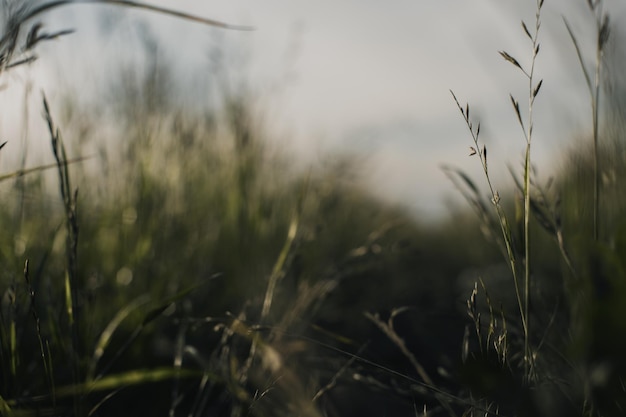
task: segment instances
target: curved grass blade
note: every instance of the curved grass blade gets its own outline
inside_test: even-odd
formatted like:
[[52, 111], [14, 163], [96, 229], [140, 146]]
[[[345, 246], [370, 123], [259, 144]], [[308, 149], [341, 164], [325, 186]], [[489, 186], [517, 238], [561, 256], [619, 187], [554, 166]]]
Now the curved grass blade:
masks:
[[87, 376], [87, 381], [93, 380], [97, 365], [103, 354], [109, 344], [113, 334], [125, 318], [132, 312], [149, 301], [149, 296], [145, 295], [138, 298], [120, 310], [108, 324], [101, 334], [94, 351]]
[[[206, 373], [201, 371], [186, 369], [177, 369], [173, 367], [160, 367], [162, 368], [134, 370], [117, 374], [108, 375], [97, 380], [57, 388], [57, 397], [60, 398], [86, 394], [101, 391], [115, 390], [121, 388], [163, 381], [175, 378], [188, 378], [201, 377]], [[218, 379], [217, 375], [213, 375], [214, 378]]]
[[[195, 22], [206, 25], [225, 29], [238, 30], [252, 30], [253, 28], [248, 26], [232, 25], [216, 20], [202, 17], [195, 15], [145, 3], [126, 0], [59, 0], [45, 3], [24, 12], [23, 11], [21, 16], [17, 16], [12, 28], [18, 28], [23, 24], [32, 19], [53, 9], [68, 5], [89, 4], [107, 4], [140, 9], [151, 11]], [[4, 38], [0, 42], [6, 42]], [[5, 37], [10, 36], [8, 32]]]
[[133, 343], [147, 325], [159, 317], [173, 304], [186, 296], [206, 283], [202, 283], [191, 287], [190, 287], [178, 293], [159, 304], [158, 306], [153, 308], [147, 313], [142, 321], [128, 338], [124, 344], [120, 348], [94, 379], [97, 381], [101, 380], [112, 366]]
[[0, 395], [0, 415], [9, 417], [13, 417], [15, 415], [14, 414], [10, 406], [6, 400]]

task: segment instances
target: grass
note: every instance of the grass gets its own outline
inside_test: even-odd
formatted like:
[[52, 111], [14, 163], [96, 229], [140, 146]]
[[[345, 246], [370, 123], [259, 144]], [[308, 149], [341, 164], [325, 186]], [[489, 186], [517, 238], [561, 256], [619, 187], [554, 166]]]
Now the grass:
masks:
[[[601, 107], [603, 55], [609, 43], [609, 22], [599, 0], [587, 3], [597, 25], [595, 77], [592, 81], [575, 33], [565, 22], [589, 88], [592, 112], [589, 145], [573, 146], [560, 172], [543, 186], [532, 165], [533, 109], [544, 81], [536, 78], [543, 1], [538, 0], [534, 25], [522, 24], [521, 35], [529, 39], [528, 67], [504, 50], [499, 54], [522, 74], [528, 85], [527, 109], [510, 95], [513, 111], [522, 130], [524, 153], [521, 175], [512, 170], [517, 189], [499, 192], [492, 183], [490, 167], [500, 162], [489, 157], [470, 107], [452, 96], [472, 139], [470, 153], [482, 166], [488, 194], [459, 168], [444, 168], [478, 215], [478, 222], [464, 209], [434, 225], [420, 222], [401, 209], [384, 204], [355, 184], [350, 175], [360, 169], [349, 159], [339, 159], [335, 165], [298, 170], [289, 156], [272, 149], [263, 122], [264, 112], [250, 90], [225, 87], [221, 100], [201, 109], [172, 105], [173, 72], [155, 56], [153, 70], [139, 77], [126, 67], [106, 87], [115, 98], [110, 105], [120, 130], [109, 148], [99, 147], [98, 127], [107, 123], [106, 112], [78, 104], [71, 90], [62, 100], [40, 100], [55, 162], [2, 175], [7, 198], [0, 211], [4, 232], [0, 239], [0, 284], [5, 289], [0, 306], [0, 414], [9, 416], [62, 415], [86, 416], [111, 415], [349, 416], [353, 415], [468, 416], [610, 416], [623, 414], [626, 335], [623, 301], [626, 294], [626, 227], [620, 216], [626, 203], [621, 186], [624, 152], [619, 137], [612, 142], [602, 140]], [[47, 33], [32, 19], [70, 2], [61, 1], [17, 10], [0, 44], [4, 72], [34, 61], [37, 44], [72, 32]], [[111, 4], [136, 7], [227, 29], [234, 26], [130, 1]], [[54, 169], [55, 193], [51, 193], [46, 172]], [[94, 143], [99, 157], [86, 157]]]
[[[499, 52], [503, 58], [521, 71], [529, 82], [527, 121], [525, 122], [518, 101], [511, 95], [511, 101], [526, 142], [524, 170], [521, 180], [515, 180], [522, 195], [523, 205], [523, 252], [516, 252], [514, 231], [500, 202], [499, 193], [492, 187], [487, 166], [487, 150], [479, 145], [478, 138], [480, 123], [474, 130], [468, 106], [462, 107], [453, 93], [454, 99], [471, 133], [475, 147], [470, 148], [472, 155], [479, 154], [502, 233], [503, 251], [509, 263], [517, 300], [523, 340], [523, 371], [518, 366], [510, 329], [512, 320], [506, 317], [503, 311], [496, 313], [485, 286], [481, 281], [487, 307], [488, 325], [483, 323], [475, 301], [480, 288], [476, 285], [468, 303], [468, 314], [473, 321], [480, 348], [476, 355], [485, 358], [490, 349], [501, 364], [496, 367], [510, 376], [521, 376], [516, 384], [526, 396], [534, 391], [556, 389], [564, 395], [571, 404], [579, 404], [568, 411], [556, 407], [551, 412], [566, 415], [618, 415], [623, 412], [620, 398], [625, 393], [623, 385], [613, 386], [611, 395], [598, 394], [623, 378], [621, 359], [604, 357], [608, 364], [603, 382], [594, 381], [594, 363], [586, 349], [592, 346], [612, 344], [586, 326], [600, 326], [606, 331], [605, 325], [594, 312], [597, 307], [585, 308], [585, 304], [605, 303], [603, 296], [598, 297], [598, 280], [603, 281], [608, 267], [613, 277], [624, 275], [608, 265], [614, 263], [608, 259], [617, 255], [612, 244], [602, 243], [600, 236], [602, 186], [599, 179], [603, 169], [611, 169], [609, 160], [600, 156], [602, 147], [599, 134], [601, 79], [603, 56], [609, 37], [609, 17], [602, 12], [602, 1], [588, 1], [588, 8], [594, 16], [597, 28], [595, 78], [591, 78], [576, 36], [567, 21], [564, 22], [581, 65], [591, 97], [592, 125], [591, 175], [585, 178], [593, 178], [592, 195], [578, 194], [578, 201], [569, 201], [565, 209], [561, 208], [559, 195], [551, 202], [547, 191], [536, 183], [532, 176], [531, 143], [533, 128], [533, 105], [544, 80], [535, 83], [533, 75], [539, 50], [538, 38], [542, 1], [537, 1], [535, 30], [531, 32], [523, 21], [521, 27], [533, 46], [529, 69], [524, 68], [517, 59], [503, 51]], [[531, 247], [538, 243], [531, 243], [531, 215], [535, 215], [536, 223], [554, 238], [566, 269], [562, 274], [562, 284], [569, 296], [570, 313], [560, 311], [558, 306], [548, 315], [542, 314], [536, 299], [531, 305], [532, 279], [536, 279], [537, 269], [531, 261]], [[562, 227], [562, 218], [588, 202], [591, 207], [591, 233], [585, 236], [572, 229], [570, 233], [577, 236], [568, 242]], [[475, 206], [483, 221], [489, 221], [489, 215], [475, 184], [459, 170], [448, 169], [452, 177], [464, 187], [466, 197]], [[524, 415], [549, 414], [540, 403], [523, 406], [515, 411]], [[563, 323], [570, 329], [554, 341], [550, 336], [555, 322]], [[563, 177], [559, 193], [572, 188], [565, 171]], [[517, 267], [522, 263], [524, 270], [524, 284], [522, 288]], [[531, 319], [544, 325], [537, 331], [530, 327]], [[464, 359], [469, 355], [468, 331], [466, 331]], [[566, 380], [578, 380], [579, 387], [563, 385]], [[564, 367], [555, 369], [547, 364], [562, 361]], [[605, 286], [602, 291], [621, 293], [615, 287]], [[610, 233], [610, 239], [620, 239], [621, 231]], [[617, 316], [617, 311], [601, 308], [606, 313]], [[610, 319], [614, 325], [621, 327], [620, 320]], [[572, 258], [570, 249], [576, 246], [576, 254]], [[560, 296], [551, 302], [563, 303]], [[532, 396], [524, 400], [532, 402]], [[575, 171], [579, 162], [574, 164]]]
[[[543, 80], [535, 81], [535, 65], [540, 49], [540, 45], [538, 36], [541, 25], [540, 17], [543, 0], [538, 0], [537, 5], [534, 32], [530, 31], [523, 20], [521, 25], [531, 44], [531, 51], [530, 68], [524, 68], [518, 60], [505, 51], [498, 52], [504, 59], [520, 70], [528, 81], [528, 103], [527, 120], [525, 124], [518, 100], [509, 95], [526, 143], [524, 163], [522, 195], [523, 199], [523, 240], [524, 252], [521, 260], [513, 247], [511, 227], [500, 201], [499, 193], [494, 188], [490, 179], [487, 161], [487, 150], [486, 145], [479, 146], [480, 122], [474, 131], [470, 116], [469, 105], [462, 107], [453, 92], [453, 97], [470, 131], [475, 147], [471, 147], [471, 155], [478, 154], [490, 190], [503, 237], [507, 257], [509, 262], [520, 313], [520, 317], [524, 335], [524, 357], [525, 377], [530, 381], [533, 376], [533, 354], [530, 339], [530, 311], [531, 261], [530, 257], [531, 175], [531, 146], [533, 135], [533, 108], [534, 102], [542, 86]], [[521, 281], [520, 264], [523, 265], [523, 285]]]

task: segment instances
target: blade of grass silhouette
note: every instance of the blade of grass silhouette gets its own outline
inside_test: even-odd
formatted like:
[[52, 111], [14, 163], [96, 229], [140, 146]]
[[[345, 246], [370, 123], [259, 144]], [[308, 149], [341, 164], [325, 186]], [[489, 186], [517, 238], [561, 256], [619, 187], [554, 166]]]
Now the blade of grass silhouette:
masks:
[[530, 382], [533, 365], [530, 360], [534, 357], [531, 353], [530, 328], [530, 296], [531, 276], [530, 271], [531, 267], [530, 250], [530, 226], [529, 222], [531, 209], [530, 177], [531, 173], [531, 148], [534, 119], [533, 114], [533, 104], [542, 84], [542, 80], [535, 84], [535, 68], [538, 54], [540, 50], [539, 35], [541, 24], [541, 9], [543, 4], [543, 0], [538, 0], [536, 9], [534, 33], [530, 33], [527, 26], [523, 23], [523, 28], [531, 43], [532, 51], [529, 71], [523, 67], [506, 53], [500, 52], [505, 59], [521, 70], [528, 81], [529, 86], [527, 120], [526, 125], [523, 120], [518, 101], [510, 93], [509, 95], [523, 133], [526, 144], [524, 163], [524, 185], [522, 190], [524, 201], [524, 221], [523, 225], [524, 247], [523, 269], [524, 273], [523, 302], [523, 308], [521, 312], [521, 318], [524, 330], [524, 356], [525, 376]]
[[[62, 398], [84, 395], [98, 391], [114, 390], [124, 387], [140, 385], [168, 380], [175, 377], [188, 378], [201, 377], [203, 372], [187, 369], [176, 369], [172, 367], [159, 367], [161, 368], [135, 370], [109, 375], [98, 380], [60, 387], [57, 390], [57, 397]], [[38, 399], [45, 397], [36, 397]]]
[[191, 287], [190, 287], [176, 294], [162, 302], [158, 306], [153, 308], [147, 312], [142, 321], [135, 329], [125, 342], [115, 353], [115, 354], [103, 368], [94, 379], [94, 381], [98, 381], [102, 379], [106, 373], [110, 370], [113, 365], [132, 344], [137, 338], [146, 326], [159, 317], [172, 305], [203, 285], [206, 283], [202, 283]]
[[[13, 57], [18, 47], [18, 40], [22, 25], [31, 20], [50, 11], [64, 6], [98, 4], [140, 9], [174, 17], [213, 27], [231, 30], [247, 31], [254, 30], [253, 26], [231, 25], [220, 21], [150, 4], [125, 0], [58, 0], [44, 3], [34, 7], [30, 7], [24, 3], [8, 17], [4, 33], [0, 40], [0, 70], [13, 68], [34, 61], [37, 56], [31, 55], [13, 62]], [[72, 33], [72, 30], [64, 30], [51, 34], [44, 34], [37, 37], [37, 30], [42, 26], [38, 23], [33, 26], [29, 32], [26, 43], [19, 53], [25, 53], [32, 50], [39, 42], [52, 39]]]
[[105, 396], [92, 407], [87, 416], [88, 417], [90, 417], [96, 413], [102, 405], [108, 401], [124, 389], [126, 387], [122, 387], [122, 388], [117, 389], [109, 393]]
[[98, 362], [99, 362], [111, 340], [113, 334], [125, 318], [138, 308], [145, 304], [149, 301], [149, 296], [145, 295], [139, 297], [129, 304], [120, 310], [118, 312], [102, 332], [99, 338], [90, 363], [88, 372], [86, 377], [87, 381], [93, 380]]
[[[409, 361], [417, 373], [424, 383], [431, 386], [435, 386], [435, 384], [415, 355], [408, 349], [404, 340], [396, 331], [393, 325], [393, 320], [398, 313], [404, 311], [404, 309], [397, 309], [392, 312], [387, 322], [382, 321], [377, 313], [373, 314], [366, 312], [365, 317], [369, 320], [385, 334], [388, 338], [401, 352]], [[448, 401], [444, 401], [448, 399], [436, 394], [435, 397], [446, 411], [453, 417], [455, 414]]]
[[[501, 203], [499, 193], [494, 187], [488, 169], [486, 148], [483, 143], [483, 151], [477, 153], [483, 170], [485, 179], [491, 195], [496, 217], [498, 221], [504, 246], [501, 250], [505, 258], [508, 262], [513, 279], [515, 292], [521, 319], [526, 333], [527, 331], [526, 318], [524, 306], [522, 299], [520, 277], [520, 273], [518, 265], [518, 259], [514, 250], [510, 224], [507, 216]], [[449, 90], [457, 107], [461, 113], [472, 138], [473, 142], [477, 149], [482, 148], [479, 144], [479, 129], [474, 130], [473, 125], [467, 113], [452, 90]]]
[[569, 35], [575, 48], [578, 59], [585, 78], [586, 83], [590, 93], [593, 93], [593, 87], [591, 79], [586, 67], [579, 44], [575, 35], [566, 18], [563, 16], [563, 20]]
[[[146, 10], [174, 17], [199, 23], [205, 25], [226, 29], [247, 31], [255, 29], [253, 27], [240, 25], [232, 25], [216, 20], [202, 17], [188, 13], [182, 12], [176, 10], [153, 5], [146, 3], [124, 0], [61, 0], [44, 3], [28, 10], [22, 12], [23, 16], [17, 16], [16, 20], [13, 24], [13, 28], [19, 30], [21, 25], [32, 19], [49, 11], [64, 6], [85, 4], [94, 4], [113, 5]], [[5, 38], [3, 38], [0, 43], [5, 42]], [[4, 37], [10, 36], [8, 32]]]
[[[73, 382], [77, 383], [82, 380], [82, 372], [83, 368], [80, 359], [83, 355], [86, 347], [82, 338], [82, 306], [80, 302], [80, 292], [83, 287], [81, 277], [78, 272], [78, 238], [79, 232], [77, 208], [78, 189], [71, 189], [68, 159], [64, 142], [59, 128], [55, 126], [46, 96], [42, 90], [42, 102], [44, 111], [43, 115], [48, 128], [52, 150], [56, 163], [60, 187], [60, 193], [64, 206], [66, 232], [65, 247], [66, 256], [65, 277], [65, 307], [70, 328], [72, 352], [71, 361]], [[74, 413], [79, 414], [82, 410], [77, 398], [73, 398]]]
[[593, 3], [589, 2], [589, 7], [595, 18], [597, 42], [596, 49], [594, 78], [593, 81], [588, 70], [584, 62], [582, 53], [576, 38], [567, 20], [563, 17], [564, 22], [576, 51], [588, 88], [591, 100], [593, 133], [593, 172], [594, 176], [593, 191], [593, 238], [596, 242], [599, 237], [600, 180], [599, 169], [599, 157], [598, 153], [599, 129], [600, 87], [600, 79], [602, 68], [604, 49], [608, 40], [610, 32], [609, 19], [608, 14], [604, 14], [602, 10], [602, 0]]
[[[3, 181], [15, 178], [34, 173], [50, 169], [57, 168], [57, 164], [55, 162], [54, 164], [50, 164], [24, 169], [19, 170], [4, 174], [0, 174], [0, 182]], [[64, 163], [72, 164], [88, 160], [94, 156], [87, 156], [85, 157], [80, 157], [69, 159]]]
[[356, 361], [356, 356], [360, 356], [365, 350], [369, 344], [369, 342], [367, 342], [361, 346], [357, 352], [355, 357], [350, 357], [346, 362], [333, 376], [329, 382], [318, 390], [311, 400], [313, 403], [317, 401], [324, 395], [337, 385], [338, 379], [349, 370], [350, 366]]

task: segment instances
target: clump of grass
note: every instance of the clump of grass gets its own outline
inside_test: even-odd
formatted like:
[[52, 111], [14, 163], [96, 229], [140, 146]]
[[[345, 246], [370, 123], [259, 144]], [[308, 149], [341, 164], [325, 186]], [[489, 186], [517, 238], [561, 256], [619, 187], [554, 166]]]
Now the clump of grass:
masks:
[[[143, 123], [129, 115], [129, 145], [119, 149], [128, 164], [109, 179], [125, 183], [101, 200], [93, 199], [103, 178], [70, 175], [71, 149], [61, 138], [47, 98], [43, 103], [59, 180], [60, 210], [44, 209], [49, 216], [60, 214], [59, 227], [50, 227], [51, 240], [37, 239], [27, 250], [40, 263], [32, 272], [33, 290], [43, 308], [41, 340], [51, 342], [47, 360], [54, 364], [50, 388], [29, 382], [1, 393], [7, 413], [29, 413], [38, 408], [53, 413], [93, 415], [124, 407], [126, 399], [155, 399], [154, 404], [142, 404], [147, 410], [169, 410], [169, 414], [286, 415], [296, 413], [315, 416], [345, 374], [331, 366], [339, 360], [325, 355], [308, 355], [320, 347], [300, 336], [308, 331], [308, 319], [314, 317], [341, 280], [352, 278], [378, 264], [387, 227], [377, 227], [380, 233], [372, 233], [366, 225], [387, 222], [386, 213], [379, 216], [374, 203], [360, 193], [338, 187], [332, 174], [325, 179], [314, 178], [311, 192], [305, 178], [274, 181], [278, 175], [274, 162], [260, 145], [254, 117], [244, 96], [229, 97], [222, 114], [179, 114], [163, 121], [163, 113], [148, 114]], [[29, 330], [17, 318], [19, 303], [11, 301], [11, 322], [16, 333]], [[226, 122], [225, 135], [217, 135], [211, 122], [215, 118]], [[2, 338], [10, 352], [17, 352], [19, 337]], [[15, 379], [25, 372], [14, 354]], [[297, 265], [303, 258], [309, 266], [303, 277]], [[311, 361], [318, 361], [319, 370], [306, 368]], [[164, 179], [162, 166], [175, 169]], [[330, 229], [322, 240], [319, 236], [324, 226]], [[343, 217], [339, 220], [330, 217], [339, 211]], [[147, 120], [160, 122], [154, 130]], [[165, 384], [170, 397], [161, 395]], [[75, 186], [81, 186], [80, 201]]]
[[540, 45], [538, 36], [541, 24], [540, 15], [544, 0], [537, 0], [534, 30], [530, 31], [526, 23], [522, 20], [521, 27], [531, 43], [531, 56], [529, 68], [525, 68], [517, 59], [505, 51], [499, 52], [502, 57], [522, 72], [528, 81], [528, 107], [526, 123], [523, 117], [519, 102], [514, 96], [510, 95], [511, 102], [518, 121], [523, 133], [526, 145], [525, 150], [522, 193], [524, 202], [523, 217], [523, 232], [524, 254], [521, 260], [513, 244], [511, 225], [501, 204], [499, 192], [492, 185], [488, 169], [486, 145], [479, 146], [480, 123], [473, 130], [473, 124], [470, 118], [470, 109], [468, 104], [463, 108], [453, 92], [453, 97], [470, 131], [475, 147], [471, 147], [471, 155], [478, 154], [492, 198], [504, 241], [507, 256], [513, 279], [524, 336], [524, 373], [528, 381], [532, 379], [534, 371], [530, 323], [531, 273], [530, 244], [531, 190], [531, 147], [533, 135], [533, 105], [544, 81], [535, 82], [535, 63], [540, 50]]
[[[91, 415], [122, 387], [196, 375], [180, 368], [137, 369], [115, 374], [108, 373], [108, 364], [95, 376], [98, 362], [107, 346], [112, 334], [128, 313], [121, 314], [113, 320], [102, 334], [89, 369], [85, 369], [88, 347], [85, 326], [88, 320], [83, 311], [86, 305], [84, 276], [80, 273], [78, 260], [79, 230], [78, 207], [78, 190], [71, 187], [69, 165], [85, 158], [69, 158], [60, 134], [53, 121], [48, 101], [43, 97], [44, 114], [50, 135], [55, 164], [26, 169], [3, 175], [3, 180], [52, 168], [57, 168], [65, 218], [65, 232], [64, 315], [54, 318], [53, 305], [48, 305], [45, 316], [46, 330], [42, 328], [42, 319], [37, 308], [37, 291], [33, 284], [29, 266], [30, 262], [26, 260], [23, 274], [30, 300], [30, 312], [34, 321], [47, 395], [40, 392], [38, 385], [25, 386], [20, 374], [27, 371], [20, 359], [21, 335], [27, 330], [19, 316], [17, 284], [13, 284], [8, 293], [8, 308], [3, 302], [2, 326], [0, 355], [4, 377], [0, 391], [0, 406], [5, 416], [63, 412], [65, 399], [71, 399], [71, 415]], [[55, 8], [80, 3], [75, 1], [60, 1], [34, 5], [24, 2], [4, 4], [5, 27], [0, 40], [0, 74], [36, 60], [35, 50], [39, 43], [70, 34], [73, 30], [65, 30], [49, 33], [43, 32], [43, 25], [35, 19]], [[128, 1], [101, 1], [104, 3], [152, 11], [222, 28], [245, 30], [250, 28], [232, 26], [216, 21], [160, 7]], [[150, 323], [187, 293], [182, 293], [148, 312], [129, 340], [128, 345]], [[91, 410], [87, 405], [86, 397], [96, 392], [110, 390], [114, 393], [104, 396]], [[69, 380], [67, 376], [68, 366], [58, 366], [62, 362], [69, 363]], [[65, 353], [65, 360], [59, 361], [59, 352]], [[137, 307], [129, 305], [127, 311]], [[87, 0], [82, 3], [98, 3]], [[27, 34], [22, 33], [28, 25]]]
[[[610, 32], [608, 15], [603, 12], [602, 1], [587, 1], [588, 7], [595, 17], [596, 31], [596, 48], [595, 75], [591, 76], [576, 36], [566, 20], [565, 25], [579, 59], [590, 95], [592, 114], [591, 152], [593, 185], [590, 200], [592, 208], [590, 235], [582, 238], [592, 243], [576, 249], [574, 257], [570, 256], [572, 241], [568, 241], [562, 225], [563, 217], [578, 208], [567, 206], [563, 211], [558, 194], [554, 201], [548, 194], [552, 181], [544, 188], [539, 186], [534, 178], [531, 156], [533, 129], [533, 105], [543, 83], [535, 80], [535, 64], [539, 51], [540, 13], [544, 1], [537, 0], [535, 28], [532, 32], [523, 21], [522, 28], [533, 48], [528, 69], [507, 52], [501, 50], [500, 55], [524, 74], [528, 81], [528, 110], [525, 118], [518, 101], [510, 94], [512, 105], [526, 142], [523, 176], [519, 180], [511, 170], [523, 200], [523, 220], [522, 239], [513, 239], [514, 232], [489, 177], [486, 147], [479, 142], [480, 124], [474, 129], [469, 106], [462, 106], [453, 92], [453, 97], [470, 131], [474, 144], [471, 148], [471, 155], [479, 155], [502, 235], [501, 241], [512, 274], [518, 305], [523, 341], [523, 381], [519, 384], [524, 391], [539, 389], [557, 389], [569, 393], [572, 409], [587, 416], [612, 415], [620, 406], [619, 395], [623, 395], [623, 389], [611, 387], [612, 382], [600, 389], [591, 375], [579, 369], [589, 366], [588, 359], [572, 353], [580, 348], [580, 343], [590, 343], [593, 359], [609, 361], [615, 378], [621, 381], [623, 370], [621, 360], [614, 358], [604, 345], [608, 343], [601, 335], [589, 329], [601, 316], [592, 308], [580, 308], [585, 304], [595, 305], [598, 294], [598, 280], [604, 280], [607, 268], [613, 270], [615, 253], [600, 242], [602, 202], [600, 175], [601, 171], [600, 106], [602, 63]], [[531, 317], [538, 317], [540, 299], [531, 300], [535, 267], [530, 258], [531, 247], [538, 244], [539, 237], [531, 236], [531, 216], [535, 218], [536, 224], [554, 238], [566, 270], [562, 275], [564, 288], [576, 286], [574, 297], [568, 299], [573, 314], [561, 318], [558, 306], [542, 322], [537, 318], [531, 328]], [[510, 360], [516, 356], [512, 349], [515, 341], [512, 323], [503, 313], [495, 314], [487, 289], [481, 282], [490, 323], [484, 323], [484, 317], [477, 308], [478, 286], [475, 287], [468, 302], [468, 314], [473, 322], [480, 356], [486, 356], [485, 339], [500, 363], [499, 367], [515, 375], [517, 371]], [[492, 224], [477, 187], [463, 172], [452, 168], [446, 168], [447, 173], [461, 189], [463, 193], [485, 224]], [[555, 322], [563, 320], [576, 335], [574, 343], [566, 331], [558, 340], [560, 348], [552, 344], [550, 335]], [[566, 387], [556, 379], [565, 375], [578, 380], [582, 387]], [[463, 345], [463, 359], [471, 355], [468, 328]], [[499, 315], [502, 328], [501, 337], [494, 338]], [[524, 246], [523, 256], [518, 253], [514, 243], [521, 240]], [[620, 231], [615, 231], [611, 238], [621, 240]], [[588, 201], [572, 201], [577, 207], [585, 205]], [[602, 360], [597, 355], [598, 350], [608, 354]], [[583, 284], [584, 280], [592, 280], [592, 285]], [[550, 363], [561, 362], [561, 366], [554, 367]], [[588, 328], [582, 336], [579, 328]], [[622, 276], [622, 272], [615, 272], [616, 276]], [[571, 285], [568, 276], [574, 277]], [[523, 267], [523, 286], [521, 282], [522, 271]], [[613, 323], [620, 329], [621, 324]]]
[[[536, 80], [535, 66], [540, 49], [539, 37], [543, 0], [537, 0], [534, 30], [522, 21], [522, 30], [530, 42], [531, 52], [528, 66], [505, 51], [499, 51], [502, 58], [522, 72], [528, 83], [528, 107], [525, 113], [514, 95], [509, 96], [525, 141], [523, 171], [521, 176], [510, 170], [523, 200], [517, 217], [522, 227], [518, 229], [511, 224], [499, 192], [492, 184], [486, 147], [480, 140], [481, 126], [471, 117], [469, 105], [462, 105], [452, 91], [452, 96], [472, 137], [470, 155], [479, 158], [488, 189], [493, 211], [483, 197], [479, 188], [462, 170], [446, 166], [444, 170], [478, 214], [484, 234], [499, 245], [512, 277], [518, 314], [510, 315], [502, 305], [496, 308], [485, 283], [479, 277], [467, 303], [467, 313], [472, 323], [465, 328], [461, 356], [463, 365], [458, 377], [463, 386], [460, 397], [468, 399], [449, 404], [468, 404], [464, 415], [555, 415], [618, 415], [622, 406], [624, 366], [622, 359], [615, 356], [606, 332], [619, 333], [624, 323], [614, 318], [621, 310], [611, 303], [622, 296], [622, 268], [616, 260], [622, 250], [623, 230], [611, 232], [612, 245], [601, 244], [600, 237], [602, 215], [600, 176], [602, 156], [599, 121], [600, 83], [603, 57], [610, 31], [608, 15], [602, 13], [602, 1], [587, 1], [596, 21], [596, 76], [591, 80], [575, 35], [566, 21], [566, 26], [582, 66], [592, 103], [592, 164], [593, 192], [589, 200], [593, 208], [591, 233], [582, 238], [594, 243], [572, 251], [573, 240], [563, 226], [564, 218], [587, 204], [586, 200], [573, 201], [563, 208], [559, 195], [565, 187], [584, 188], [584, 182], [549, 180], [545, 187], [539, 185], [532, 162], [533, 106], [544, 82]], [[543, 244], [541, 228], [556, 242], [557, 258], [547, 261], [557, 265], [562, 262], [565, 271], [555, 270], [555, 277], [545, 277], [551, 281], [561, 278], [566, 297], [558, 289], [543, 300], [540, 290], [542, 282], [537, 282], [544, 256], [530, 257]], [[384, 323], [377, 314], [367, 316], [408, 359], [422, 379], [433, 386], [433, 381], [393, 327], [393, 312], [390, 321]], [[605, 171], [617, 172], [609, 167], [604, 167]], [[566, 294], [574, 288], [575, 296]], [[623, 346], [621, 339], [614, 345]], [[606, 366], [598, 368], [598, 361]]]

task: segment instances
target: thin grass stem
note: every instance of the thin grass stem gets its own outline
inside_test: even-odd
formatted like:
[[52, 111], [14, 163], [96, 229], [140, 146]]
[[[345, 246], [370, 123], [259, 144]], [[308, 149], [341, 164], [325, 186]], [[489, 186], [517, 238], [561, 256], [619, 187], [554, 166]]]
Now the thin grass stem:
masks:
[[[78, 190], [72, 192], [70, 183], [68, 157], [59, 131], [54, 124], [46, 97], [43, 94], [44, 115], [48, 126], [53, 153], [58, 169], [60, 188], [60, 193], [63, 201], [66, 218], [65, 222], [67, 231], [66, 244], [66, 261], [65, 284], [66, 307], [70, 328], [73, 358], [71, 357], [73, 378], [75, 385], [82, 380], [81, 361], [84, 351], [82, 344], [81, 318], [79, 292], [82, 287], [79, 281], [77, 266], [78, 236], [79, 231], [76, 205]], [[80, 406], [78, 398], [74, 398], [75, 413], [79, 414]]]
[[527, 327], [523, 299], [522, 301], [521, 285], [518, 268], [517, 259], [513, 246], [510, 223], [501, 204], [499, 192], [495, 188], [492, 183], [489, 173], [487, 158], [487, 149], [485, 145], [480, 147], [479, 143], [480, 123], [475, 130], [469, 116], [469, 105], [463, 108], [454, 93], [450, 91], [465, 121], [474, 142], [476, 148], [472, 148], [472, 154], [478, 154], [490, 193], [492, 202], [495, 208], [497, 218], [502, 235], [505, 248], [505, 255], [513, 277], [516, 298], [522, 322], [522, 326], [525, 332]]
[[591, 101], [593, 149], [593, 217], [592, 222], [593, 232], [593, 240], [598, 242], [599, 236], [599, 229], [600, 189], [599, 158], [598, 150], [599, 144], [599, 120], [600, 98], [601, 92], [600, 79], [602, 75], [602, 63], [606, 44], [608, 40], [610, 31], [608, 14], [603, 13], [603, 2], [600, 0], [595, 2], [588, 2], [589, 7], [595, 18], [596, 32], [596, 51], [594, 73], [593, 81], [586, 66], [581, 48], [575, 35], [567, 20], [563, 18], [566, 28], [574, 46], [588, 88]]
[[524, 134], [526, 141], [526, 146], [524, 170], [524, 247], [525, 257], [524, 268], [525, 272], [524, 281], [524, 314], [525, 318], [524, 339], [524, 351], [525, 373], [527, 379], [530, 380], [533, 370], [531, 346], [530, 345], [530, 319], [531, 285], [530, 227], [531, 203], [531, 173], [532, 169], [531, 160], [531, 146], [532, 142], [534, 121], [533, 116], [533, 107], [535, 99], [540, 90], [543, 79], [536, 84], [534, 76], [535, 72], [535, 66], [540, 46], [538, 39], [541, 23], [540, 17], [543, 0], [537, 0], [537, 4], [535, 26], [535, 31], [531, 38], [532, 42], [532, 56], [530, 70], [526, 75], [528, 79], [528, 130], [524, 130]]

